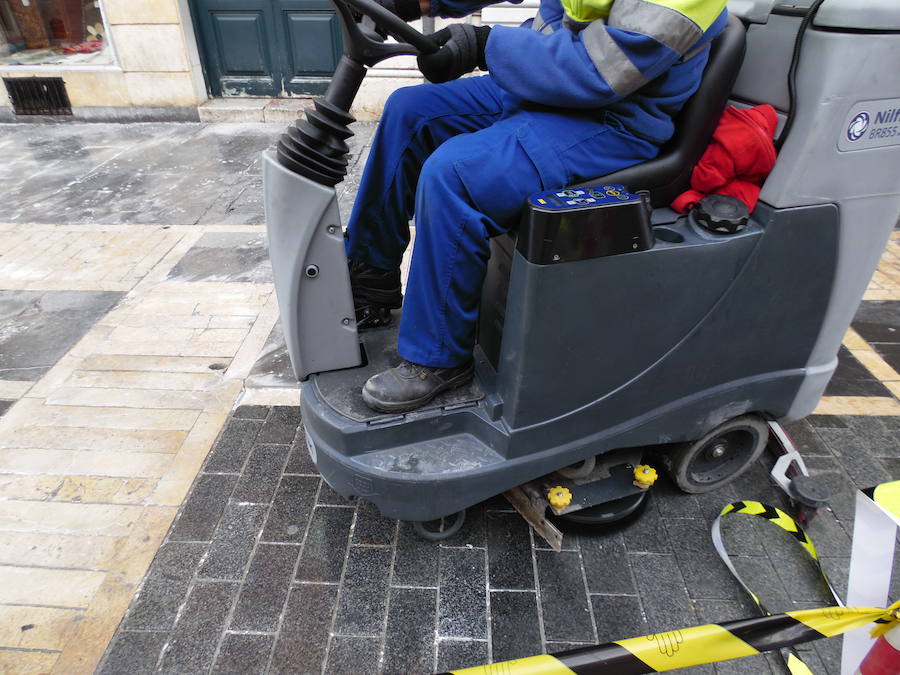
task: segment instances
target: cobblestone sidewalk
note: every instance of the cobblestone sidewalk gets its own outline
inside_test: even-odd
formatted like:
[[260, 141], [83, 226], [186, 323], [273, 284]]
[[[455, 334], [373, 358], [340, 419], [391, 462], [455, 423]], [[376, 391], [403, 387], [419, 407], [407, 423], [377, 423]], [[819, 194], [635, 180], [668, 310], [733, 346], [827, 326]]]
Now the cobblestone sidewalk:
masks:
[[[297, 407], [238, 407], [219, 439], [106, 656], [100, 673], [356, 673], [425, 674], [698, 624], [753, 616], [755, 611], [712, 550], [708, 525], [725, 503], [746, 497], [785, 507], [783, 495], [767, 481], [768, 457], [732, 486], [710, 495], [682, 495], [667, 480], [654, 489], [654, 500], [639, 521], [617, 533], [567, 535], [563, 553], [552, 552], [500, 498], [471, 509], [464, 531], [440, 545], [419, 540], [407, 524], [381, 518], [366, 502], [346, 502], [322, 481], [308, 458]], [[832, 508], [815, 519], [810, 531], [832, 579], [845, 592], [855, 488], [896, 475], [898, 417], [815, 416], [791, 426], [812, 472], [836, 490]], [[812, 570], [798, 554], [795, 541], [781, 531], [738, 519], [724, 521], [726, 540], [741, 574], [759, 589], [764, 603], [776, 610], [822, 606], [830, 600]], [[786, 673], [770, 654], [691, 670], [696, 673]], [[839, 673], [839, 640], [808, 646], [807, 661], [817, 673]]]

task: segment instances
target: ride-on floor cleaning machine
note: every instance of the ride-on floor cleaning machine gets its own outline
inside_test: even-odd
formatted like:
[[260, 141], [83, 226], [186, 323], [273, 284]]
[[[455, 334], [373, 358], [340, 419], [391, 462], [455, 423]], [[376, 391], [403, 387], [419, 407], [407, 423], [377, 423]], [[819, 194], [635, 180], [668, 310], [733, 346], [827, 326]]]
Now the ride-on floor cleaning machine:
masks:
[[[341, 494], [370, 500], [385, 516], [416, 522], [420, 533], [440, 539], [459, 528], [466, 508], [504, 491], [533, 524], [540, 526], [548, 503], [554, 512], [591, 523], [619, 518], [638, 509], [653, 478], [640, 464], [644, 452], [658, 450], [678, 487], [688, 492], [703, 492], [727, 483], [752, 464], [766, 445], [770, 421], [799, 419], [813, 412], [837, 364], [836, 354], [900, 212], [900, 4], [893, 0], [830, 0], [782, 4], [777, 0], [731, 0], [729, 26], [715, 42], [701, 86], [677, 119], [677, 133], [656, 159], [579, 186], [554, 186], [524, 203], [520, 226], [494, 240], [480, 311], [475, 378], [471, 385], [443, 394], [423, 408], [404, 414], [377, 414], [364, 405], [360, 388], [371, 375], [397, 363], [395, 328], [357, 333], [335, 189], [347, 171], [349, 109], [369, 66], [395, 55], [435, 51], [435, 44], [371, 0], [334, 0], [345, 50], [327, 92], [264, 156], [265, 201], [271, 258], [286, 342], [296, 376], [302, 381], [302, 412], [310, 454], [327, 482]], [[727, 103], [739, 106], [771, 103], [784, 121], [778, 159], [750, 220], [712, 209], [683, 216], [666, 207], [685, 187]], [[431, 536], [421, 523], [454, 514], [455, 525]], [[385, 31], [400, 42], [382, 41]]]

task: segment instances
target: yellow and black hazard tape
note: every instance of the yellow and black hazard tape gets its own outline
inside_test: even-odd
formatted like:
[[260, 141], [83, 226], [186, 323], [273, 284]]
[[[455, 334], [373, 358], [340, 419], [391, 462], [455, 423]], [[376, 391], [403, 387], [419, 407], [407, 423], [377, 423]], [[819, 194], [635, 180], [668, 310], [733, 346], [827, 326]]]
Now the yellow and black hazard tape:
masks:
[[[715, 548], [738, 582], [753, 599], [765, 616], [717, 624], [710, 624], [617, 641], [602, 645], [582, 648], [553, 655], [542, 655], [453, 671], [441, 675], [631, 675], [667, 671], [758, 654], [762, 652], [781, 650], [791, 675], [813, 675], [794, 649], [794, 645], [839, 635], [871, 623], [875, 624], [873, 636], [900, 622], [900, 600], [886, 609], [866, 607], [844, 607], [825, 572], [813, 543], [796, 521], [781, 510], [757, 501], [744, 500], [728, 504], [712, 524], [712, 537]], [[728, 556], [721, 534], [721, 519], [728, 514], [741, 514], [757, 516], [775, 524], [792, 535], [815, 563], [837, 606], [819, 609], [795, 611], [773, 615], [740, 577]], [[900, 481], [880, 485], [863, 492], [874, 501], [900, 519]]]
[[733, 565], [728, 554], [721, 536], [721, 519], [730, 514], [738, 514], [753, 515], [768, 521], [792, 535], [815, 564], [822, 579], [831, 593], [832, 597], [838, 606], [843, 604], [826, 573], [813, 543], [803, 529], [791, 516], [777, 508], [757, 501], [743, 500], [729, 504], [723, 509], [712, 525], [712, 538], [715, 549], [742, 588], [748, 593], [763, 613], [770, 614], [756, 594], [742, 579]]
[[[826, 573], [813, 543], [800, 525], [788, 514], [775, 507], [754, 500], [743, 500], [726, 505], [712, 524], [712, 538], [715, 549], [738, 583], [750, 596], [763, 614], [767, 615], [771, 614], [754, 591], [741, 578], [730, 559], [721, 536], [721, 519], [730, 514], [741, 514], [755, 516], [766, 520], [792, 535], [815, 564], [835, 603], [842, 607], [842, 602]], [[791, 675], [811, 675], [811, 671], [794, 648], [787, 645], [782, 648], [782, 656]]]
[[[829, 607], [693, 627], [618, 641], [602, 645], [573, 650], [553, 655], [543, 655], [452, 671], [443, 675], [608, 675], [634, 675], [667, 671], [753, 655], [840, 634], [871, 623], [893, 623], [900, 620], [900, 601], [890, 608]], [[806, 666], [798, 666], [794, 672], [801, 673]]]

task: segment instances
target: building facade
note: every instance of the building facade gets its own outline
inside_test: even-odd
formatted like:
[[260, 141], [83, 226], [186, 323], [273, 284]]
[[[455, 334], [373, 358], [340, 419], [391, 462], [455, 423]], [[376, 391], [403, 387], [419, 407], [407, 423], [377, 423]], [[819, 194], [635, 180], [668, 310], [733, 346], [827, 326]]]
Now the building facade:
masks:
[[[34, 114], [68, 115], [89, 120], [167, 120], [234, 119], [247, 121], [279, 118], [266, 112], [283, 110], [292, 116], [297, 106], [289, 101], [323, 93], [341, 54], [339, 26], [329, 0], [0, 0], [0, 73], [6, 90], [0, 89], [0, 120], [23, 120]], [[397, 87], [422, 81], [413, 57], [397, 57], [371, 70], [353, 112], [361, 119], [376, 118], [387, 95]], [[470, 20], [514, 25], [534, 14], [538, 0], [528, 0], [520, 5], [503, 4], [488, 8]]]

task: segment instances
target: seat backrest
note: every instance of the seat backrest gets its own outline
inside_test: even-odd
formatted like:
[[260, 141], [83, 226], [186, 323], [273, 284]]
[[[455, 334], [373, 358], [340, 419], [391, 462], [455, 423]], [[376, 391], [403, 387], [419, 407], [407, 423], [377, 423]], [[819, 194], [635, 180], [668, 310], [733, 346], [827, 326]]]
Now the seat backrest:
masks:
[[739, 18], [731, 14], [725, 29], [711, 44], [710, 55], [700, 86], [675, 119], [675, 133], [656, 158], [587, 182], [581, 185], [595, 185], [599, 183], [612, 183], [625, 185], [631, 191], [648, 190], [654, 207], [668, 206], [676, 196], [688, 188], [692, 171], [708, 145], [726, 106], [744, 57], [746, 40], [745, 29]]

